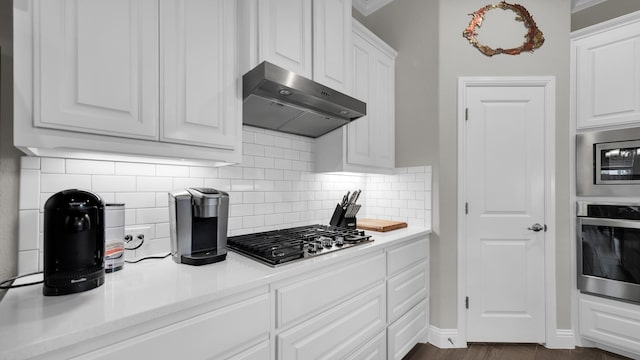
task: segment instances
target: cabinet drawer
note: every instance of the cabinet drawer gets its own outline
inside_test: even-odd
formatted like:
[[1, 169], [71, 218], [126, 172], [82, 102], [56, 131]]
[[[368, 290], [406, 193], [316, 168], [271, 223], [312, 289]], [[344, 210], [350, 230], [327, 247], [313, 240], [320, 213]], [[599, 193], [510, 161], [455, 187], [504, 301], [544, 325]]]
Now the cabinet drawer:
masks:
[[389, 322], [393, 322], [422, 300], [428, 296], [428, 276], [427, 268], [428, 264], [426, 261], [422, 261], [409, 269], [400, 273], [388, 280], [387, 286], [388, 300], [388, 316]]
[[386, 360], [386, 333], [383, 331], [370, 341], [359, 349], [353, 354], [346, 359], [348, 360]]
[[293, 284], [276, 289], [277, 313], [277, 326], [282, 327], [290, 325], [297, 321], [328, 309], [364, 289], [384, 279], [384, 254], [379, 254], [350, 264], [339, 266], [319, 276], [313, 276]]
[[429, 250], [428, 246], [427, 239], [422, 239], [388, 251], [387, 274], [389, 275], [393, 275], [398, 271], [416, 262], [427, 258]]
[[270, 360], [270, 345], [269, 347], [270, 342], [267, 340], [239, 354], [228, 359], [231, 360]]
[[75, 359], [154, 358], [215, 359], [223, 357], [231, 351], [244, 349], [248, 345], [268, 338], [269, 324], [269, 296], [265, 294], [260, 296], [215, 310], [130, 339], [83, 355]]
[[380, 284], [360, 295], [349, 300], [326, 312], [321, 314], [314, 318], [277, 335], [277, 359], [283, 360], [298, 359], [336, 359], [343, 358], [348, 354], [359, 348], [366, 340], [383, 331], [386, 321], [386, 297], [384, 284]]
[[426, 336], [428, 323], [428, 300], [424, 300], [399, 319], [388, 328], [388, 350], [387, 359], [401, 359], [405, 355], [422, 339]]
[[580, 305], [580, 331], [581, 335], [593, 341], [605, 344], [637, 354], [640, 354], [640, 306], [611, 300], [594, 297], [586, 297], [581, 294]]

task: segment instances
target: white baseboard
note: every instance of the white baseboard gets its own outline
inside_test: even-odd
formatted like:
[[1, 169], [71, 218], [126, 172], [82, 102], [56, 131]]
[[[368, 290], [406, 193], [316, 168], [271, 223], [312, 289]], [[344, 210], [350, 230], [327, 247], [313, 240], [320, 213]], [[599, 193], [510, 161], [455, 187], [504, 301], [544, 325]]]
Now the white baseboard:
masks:
[[439, 348], [466, 348], [467, 346], [466, 342], [463, 343], [459, 338], [459, 334], [457, 329], [441, 329], [431, 325], [429, 333], [429, 343]]
[[545, 347], [552, 349], [574, 349], [576, 344], [575, 334], [572, 329], [556, 329], [555, 337], [550, 337], [545, 345]]
[[[439, 348], [467, 348], [467, 343], [462, 341], [459, 337], [459, 333], [457, 329], [441, 329], [431, 325], [429, 333], [429, 343]], [[576, 342], [574, 331], [570, 329], [557, 329], [554, 337], [550, 338], [545, 347], [552, 349], [574, 349]]]

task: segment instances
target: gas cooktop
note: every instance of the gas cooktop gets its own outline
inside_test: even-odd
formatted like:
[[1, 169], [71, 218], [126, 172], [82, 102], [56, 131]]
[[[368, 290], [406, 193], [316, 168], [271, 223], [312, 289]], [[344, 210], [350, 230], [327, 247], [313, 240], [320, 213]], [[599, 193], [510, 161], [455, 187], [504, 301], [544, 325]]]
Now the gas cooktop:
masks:
[[227, 248], [273, 267], [292, 262], [329, 253], [374, 241], [370, 235], [366, 235], [364, 231], [325, 225], [311, 225], [285, 229], [227, 237]]

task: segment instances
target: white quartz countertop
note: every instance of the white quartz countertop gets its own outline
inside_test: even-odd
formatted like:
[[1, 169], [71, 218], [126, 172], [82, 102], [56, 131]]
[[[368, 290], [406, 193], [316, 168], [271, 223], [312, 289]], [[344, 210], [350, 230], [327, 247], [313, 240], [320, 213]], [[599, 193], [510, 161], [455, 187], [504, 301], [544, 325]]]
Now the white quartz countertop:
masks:
[[273, 268], [230, 251], [224, 262], [200, 266], [191, 266], [174, 263], [170, 257], [160, 260], [149, 260], [134, 264], [126, 264], [122, 270], [106, 275], [104, 285], [91, 290], [74, 294], [48, 297], [42, 295], [42, 285], [11, 289], [0, 303], [0, 359], [20, 359], [35, 356], [110, 332], [115, 331], [183, 309], [270, 284], [275, 281], [302, 274], [324, 266], [384, 248], [408, 240], [424, 236], [430, 233], [428, 228], [410, 227], [385, 233], [365, 231], [374, 237], [374, 242]]

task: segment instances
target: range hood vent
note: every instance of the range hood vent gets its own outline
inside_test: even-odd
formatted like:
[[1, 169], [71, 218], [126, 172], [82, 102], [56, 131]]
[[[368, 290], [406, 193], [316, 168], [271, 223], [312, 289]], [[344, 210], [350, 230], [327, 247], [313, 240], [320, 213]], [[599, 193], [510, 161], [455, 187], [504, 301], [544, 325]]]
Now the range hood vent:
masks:
[[243, 124], [252, 126], [315, 138], [321, 136], [354, 120], [366, 115], [366, 103], [356, 99], [265, 61], [260, 64], [243, 76]]

